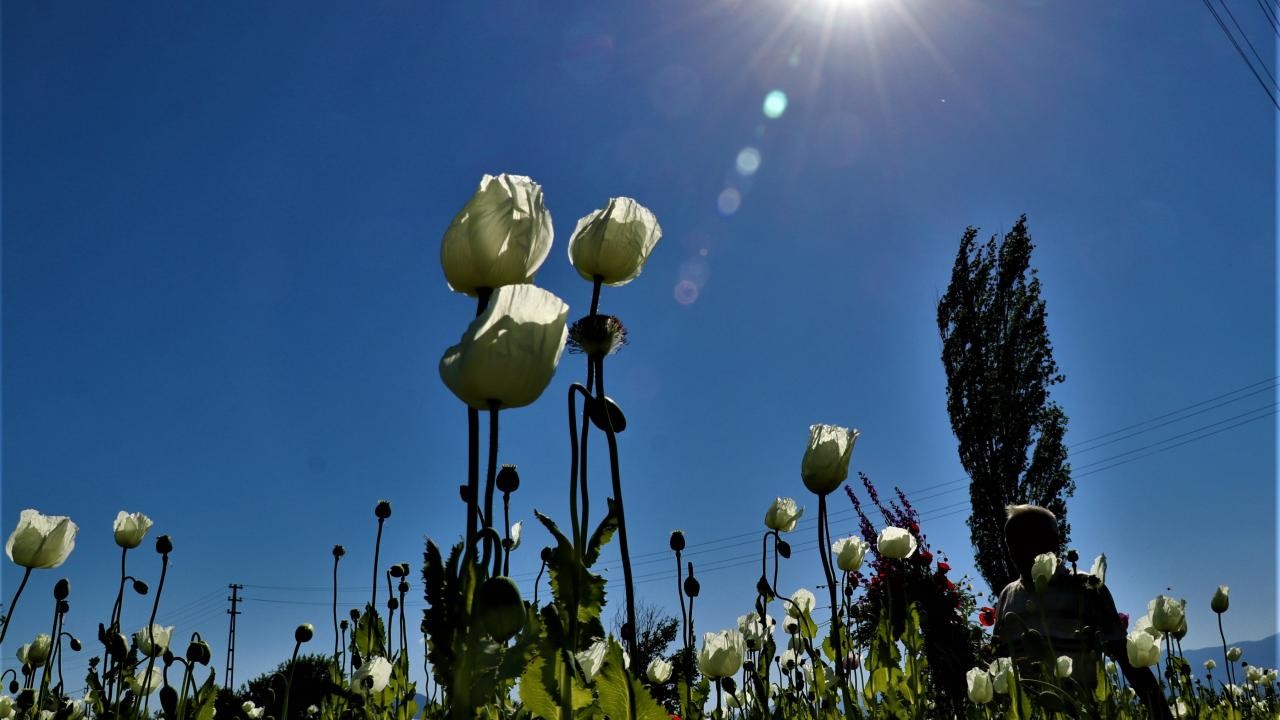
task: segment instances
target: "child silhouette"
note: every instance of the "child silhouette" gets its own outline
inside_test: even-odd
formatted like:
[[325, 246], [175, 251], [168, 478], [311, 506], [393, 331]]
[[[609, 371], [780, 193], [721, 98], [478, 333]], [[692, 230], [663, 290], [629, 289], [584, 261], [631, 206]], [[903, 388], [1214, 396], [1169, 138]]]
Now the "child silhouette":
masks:
[[1057, 519], [1047, 508], [1031, 505], [1008, 506], [1004, 530], [1007, 546], [1019, 576], [1002, 590], [997, 604], [993, 643], [997, 655], [1009, 655], [1023, 677], [1054, 679], [1057, 657], [1071, 657], [1071, 676], [1054, 680], [1062, 688], [1091, 695], [1097, 684], [1099, 662], [1104, 652], [1115, 660], [1128, 682], [1149, 709], [1153, 718], [1173, 718], [1152, 671], [1131, 665], [1126, 649], [1126, 628], [1115, 607], [1113, 598], [1099, 577], [1070, 570], [1061, 562], [1039, 590], [1031, 573], [1038, 555], [1049, 553], [1056, 554], [1060, 546]]

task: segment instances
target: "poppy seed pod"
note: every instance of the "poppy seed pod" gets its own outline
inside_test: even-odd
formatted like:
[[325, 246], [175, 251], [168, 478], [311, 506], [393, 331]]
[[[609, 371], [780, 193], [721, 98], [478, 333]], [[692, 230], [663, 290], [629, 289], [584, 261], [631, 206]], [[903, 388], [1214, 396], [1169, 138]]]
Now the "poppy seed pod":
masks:
[[339, 558], [345, 555], [345, 549], [342, 545], [338, 544], [333, 547], [332, 553], [335, 558]]
[[545, 547], [541, 550], [540, 555], [541, 561], [545, 564], [549, 564], [553, 557], [553, 549], [549, 547]]
[[398, 600], [394, 597], [390, 597], [387, 601], [387, 606], [389, 610], [393, 612], [399, 609], [399, 604]]
[[298, 644], [309, 642], [314, 636], [314, 628], [312, 624], [308, 623], [303, 623], [298, 626], [295, 631], [295, 642], [300, 643]]
[[380, 500], [375, 507], [375, 516], [379, 519], [383, 520], [388, 519], [391, 515], [391, 503], [386, 500]]
[[349, 615], [353, 623], [358, 623], [360, 618], [360, 611], [354, 608], [350, 610]]
[[686, 546], [686, 540], [683, 532], [679, 530], [671, 532], [669, 543], [670, 549], [675, 552], [680, 552], [684, 550]]
[[519, 474], [515, 465], [503, 465], [496, 477], [496, 483], [498, 491], [508, 494], [516, 492], [519, 488], [520, 482]]
[[155, 547], [157, 553], [164, 555], [172, 552], [174, 548], [172, 540], [170, 536], [166, 534], [157, 537]]
[[397, 565], [392, 565], [389, 569], [389, 575], [393, 578], [401, 578], [404, 574], [401, 567], [398, 563]]
[[61, 578], [54, 586], [53, 595], [55, 599], [61, 601], [66, 599], [69, 595], [69, 580], [65, 578]]
[[408, 583], [406, 581], [402, 581], [398, 584], [397, 589], [399, 593], [404, 594], [408, 593], [410, 588]]

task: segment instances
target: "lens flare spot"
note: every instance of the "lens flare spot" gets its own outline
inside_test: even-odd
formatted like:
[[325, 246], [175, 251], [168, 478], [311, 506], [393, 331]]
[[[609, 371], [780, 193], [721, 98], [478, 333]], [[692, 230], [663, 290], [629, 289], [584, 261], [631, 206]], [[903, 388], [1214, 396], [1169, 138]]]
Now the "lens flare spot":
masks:
[[682, 280], [675, 285], [674, 292], [674, 298], [679, 304], [686, 305], [690, 305], [697, 301], [700, 292], [698, 286], [687, 280]]
[[752, 175], [758, 170], [761, 163], [761, 154], [755, 147], [745, 147], [738, 153], [735, 164], [737, 170], [741, 175], [748, 176]]
[[727, 217], [736, 213], [740, 206], [742, 197], [740, 192], [737, 188], [731, 187], [726, 187], [719, 195], [717, 199], [717, 209], [721, 215]]
[[765, 96], [762, 109], [765, 116], [771, 119], [775, 119], [783, 115], [786, 110], [788, 104], [788, 100], [785, 92], [778, 90], [772, 90]]

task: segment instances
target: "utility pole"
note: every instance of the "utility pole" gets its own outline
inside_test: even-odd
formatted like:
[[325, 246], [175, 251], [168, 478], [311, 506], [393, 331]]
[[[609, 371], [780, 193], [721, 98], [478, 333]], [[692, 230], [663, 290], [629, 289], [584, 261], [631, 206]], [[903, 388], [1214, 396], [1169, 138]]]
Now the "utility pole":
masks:
[[243, 613], [237, 609], [238, 603], [243, 599], [238, 596], [238, 591], [244, 587], [239, 584], [230, 584], [231, 595], [228, 599], [231, 603], [231, 608], [226, 612], [230, 615], [229, 628], [229, 633], [226, 652], [225, 687], [234, 690], [234, 664], [235, 650], [236, 616]]

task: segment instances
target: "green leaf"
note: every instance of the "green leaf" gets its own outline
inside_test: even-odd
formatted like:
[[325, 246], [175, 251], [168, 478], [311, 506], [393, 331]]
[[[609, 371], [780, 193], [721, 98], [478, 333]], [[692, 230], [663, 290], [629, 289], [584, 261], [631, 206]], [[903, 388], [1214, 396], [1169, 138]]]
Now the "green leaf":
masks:
[[632, 717], [631, 712], [634, 708], [636, 720], [669, 720], [669, 716], [657, 703], [643, 686], [626, 671], [621, 648], [616, 642], [610, 642], [605, 661], [595, 680], [600, 710], [608, 717], [619, 720], [625, 720]]
[[360, 616], [352, 635], [352, 646], [364, 659], [376, 655], [385, 655], [385, 639], [383, 622], [380, 616], [370, 604], [366, 604], [365, 610]]
[[457, 570], [463, 546], [459, 543], [453, 546], [447, 565], [438, 546], [428, 540], [424, 558], [423, 574], [425, 599], [428, 605], [423, 614], [422, 629], [427, 639], [427, 655], [437, 678], [449, 678], [453, 675], [454, 655], [454, 634], [462, 625], [462, 614], [464, 610], [459, 593]]
[[[520, 678], [519, 693], [522, 705], [536, 717], [546, 720], [556, 720], [560, 717], [562, 705], [562, 683], [566, 669], [564, 662], [548, 664], [545, 655], [537, 655], [529, 662]], [[567, 670], [569, 674], [570, 702], [574, 714], [591, 706], [593, 702], [592, 695], [572, 670]]]
[[593, 566], [598, 559], [603, 546], [608, 543], [618, 528], [619, 524], [619, 518], [616, 507], [616, 501], [612, 498], [606, 498], [607, 508], [607, 513], [595, 530], [588, 542], [584, 564], [587, 568]]
[[[606, 582], [603, 578], [590, 572], [577, 553], [572, 544], [549, 518], [536, 511], [535, 516], [544, 524], [558, 541], [552, 552], [548, 566], [555, 605], [572, 615], [579, 624], [588, 625], [578, 634], [579, 638], [593, 636], [587, 631], [597, 626], [604, 606]], [[572, 647], [575, 651], [582, 648]]]

